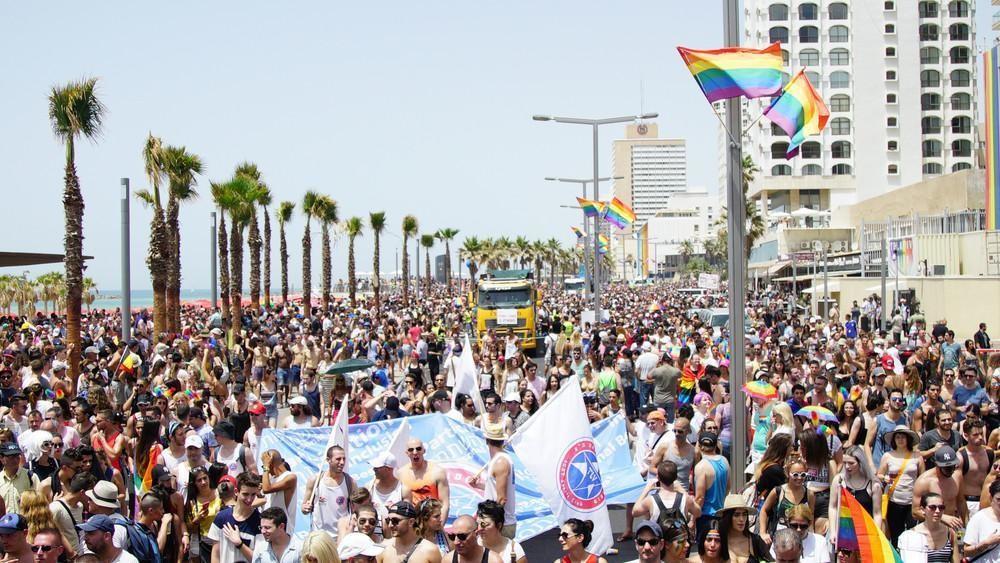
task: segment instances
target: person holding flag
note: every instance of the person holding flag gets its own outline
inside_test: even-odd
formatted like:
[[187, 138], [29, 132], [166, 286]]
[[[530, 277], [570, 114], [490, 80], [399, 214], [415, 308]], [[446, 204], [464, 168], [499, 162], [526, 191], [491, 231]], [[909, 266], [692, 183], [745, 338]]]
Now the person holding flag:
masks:
[[[516, 531], [516, 506], [515, 475], [512, 458], [504, 451], [505, 435], [492, 429], [485, 434], [487, 446], [490, 454], [490, 459], [484, 471], [486, 475], [485, 482], [485, 490], [486, 498], [495, 501], [504, 507], [504, 524], [501, 529], [501, 534], [508, 539], [514, 539]], [[481, 472], [469, 479], [469, 484], [474, 487], [479, 485]]]
[[302, 505], [302, 514], [311, 515], [312, 530], [324, 530], [336, 538], [338, 531], [338, 523], [340, 518], [351, 515], [350, 496], [357, 488], [356, 481], [345, 471], [346, 461], [346, 453], [343, 447], [336, 445], [327, 448], [326, 455], [328, 469], [325, 473], [312, 477], [306, 484], [304, 501]]

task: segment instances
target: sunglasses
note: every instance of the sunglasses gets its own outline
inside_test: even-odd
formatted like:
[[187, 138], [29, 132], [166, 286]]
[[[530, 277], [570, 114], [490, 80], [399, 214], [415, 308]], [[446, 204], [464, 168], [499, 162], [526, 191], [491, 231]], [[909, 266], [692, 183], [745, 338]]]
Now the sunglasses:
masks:
[[375, 518], [358, 518], [358, 523], [364, 525], [376, 525], [377, 523], [377, 519]]
[[411, 448], [407, 448], [407, 452], [411, 453], [423, 451], [423, 447], [409, 447]]
[[642, 547], [647, 546], [653, 547], [659, 544], [661, 540], [658, 538], [649, 538], [647, 539], [635, 538], [635, 543], [638, 549]]
[[801, 523], [791, 523], [787, 526], [792, 529], [801, 531], [809, 529], [810, 525], [809, 524]]
[[448, 539], [453, 542], [456, 541], [465, 541], [469, 537], [470, 533], [446, 533]]
[[386, 518], [386, 523], [392, 526], [397, 526], [405, 519], [401, 518]]
[[568, 539], [568, 538], [576, 536], [580, 534], [573, 533], [569, 533], [564, 531], [559, 533], [559, 537], [564, 540]]
[[927, 510], [932, 511], [944, 511], [945, 509], [945, 505], [943, 504], [928, 504], [926, 507]]
[[791, 472], [789, 475], [791, 476], [789, 477], [801, 479], [806, 477], [807, 476], [807, 472]]
[[45, 545], [31, 545], [30, 548], [32, 552], [36, 553], [40, 552], [47, 553], [54, 549], [55, 549], [59, 546]]

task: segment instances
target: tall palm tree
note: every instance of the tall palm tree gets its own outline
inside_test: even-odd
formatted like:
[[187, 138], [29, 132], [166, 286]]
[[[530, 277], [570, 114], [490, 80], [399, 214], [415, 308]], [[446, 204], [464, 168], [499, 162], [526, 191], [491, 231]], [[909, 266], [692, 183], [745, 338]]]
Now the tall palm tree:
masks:
[[[45, 314], [47, 315], [52, 311], [57, 309], [60, 293], [65, 284], [65, 276], [59, 272], [48, 272], [36, 277], [35, 281], [36, 293], [38, 300], [42, 302]], [[52, 305], [51, 311], [49, 305], [50, 301]]]
[[437, 231], [434, 236], [445, 244], [445, 258], [444, 262], [445, 270], [445, 282], [450, 295], [451, 289], [451, 265], [450, 242], [459, 233], [459, 229], [443, 228]]
[[[256, 181], [244, 174], [237, 174], [228, 182], [226, 190], [229, 194], [229, 212], [231, 221], [229, 242], [230, 246], [230, 295], [233, 321], [237, 329], [242, 326], [243, 236], [245, 227], [254, 225], [255, 207], [256, 201], [259, 196], [259, 187]], [[251, 254], [251, 288], [253, 284], [253, 273], [258, 274], [258, 301], [255, 310], [259, 305], [259, 253], [257, 263], [258, 270], [254, 273], [253, 264], [253, 254]], [[248, 240], [252, 252], [254, 243]]]
[[[352, 308], [356, 306], [356, 288], [357, 284], [356, 275], [355, 250], [355, 238], [363, 234], [364, 224], [363, 219], [359, 217], [350, 217], [345, 224], [345, 231], [349, 239], [348, 254], [348, 274], [349, 294]], [[405, 250], [404, 252], [404, 268], [405, 266]]]
[[431, 273], [430, 250], [433, 247], [435, 240], [434, 234], [423, 234], [420, 238], [420, 244], [425, 248], [425, 279], [426, 289], [429, 295], [431, 285]]
[[311, 318], [311, 300], [312, 296], [311, 275], [311, 235], [310, 231], [311, 223], [311, 218], [315, 216], [318, 209], [317, 203], [321, 197], [319, 194], [313, 191], [307, 191], [303, 197], [302, 210], [306, 220], [302, 242], [303, 302], [302, 300], [304, 318]]
[[[402, 221], [403, 246], [402, 267], [403, 289], [402, 287], [404, 307], [409, 307], [409, 302], [410, 266], [408, 252], [408, 243], [410, 238], [416, 236], [419, 228], [418, 221], [416, 217], [412, 215], [405, 215]], [[419, 274], [419, 267], [417, 269]]]
[[513, 242], [513, 258], [521, 268], [524, 268], [526, 263], [531, 261], [531, 243], [524, 236], [517, 236]]
[[554, 287], [555, 281], [555, 274], [558, 263], [560, 259], [560, 254], [562, 247], [559, 241], [555, 238], [551, 238], [545, 242], [545, 244], [547, 251], [547, 259], [549, 263], [550, 271], [549, 283], [550, 287]]
[[492, 241], [491, 250], [491, 255], [494, 262], [493, 268], [510, 269], [512, 262], [515, 258], [514, 243], [507, 237], [500, 237]]
[[181, 278], [179, 209], [181, 204], [192, 201], [198, 195], [194, 187], [196, 183], [195, 175], [202, 173], [203, 166], [201, 160], [197, 155], [187, 152], [185, 147], [162, 147], [162, 169], [169, 182], [169, 196], [166, 214], [170, 262], [167, 266], [166, 301], [167, 314], [165, 326], [167, 333], [180, 333], [180, 300]]
[[[49, 96], [49, 117], [54, 133], [65, 145], [65, 160], [63, 201], [65, 217], [64, 259], [67, 293], [66, 325], [67, 345], [73, 347], [77, 352], [81, 352], [81, 311], [83, 272], [83, 227], [84, 203], [75, 164], [75, 142], [77, 137], [85, 137], [94, 141], [100, 134], [106, 109], [96, 94], [96, 78], [90, 78], [53, 87]], [[80, 373], [80, 353], [69, 355], [69, 379], [75, 382]]]
[[153, 216], [150, 225], [150, 238], [147, 256], [147, 264], [150, 274], [153, 292], [154, 325], [158, 333], [166, 330], [168, 313], [166, 296], [169, 266], [171, 262], [170, 235], [165, 216], [160, 187], [165, 175], [164, 168], [164, 148], [160, 139], [149, 134], [143, 149], [144, 168], [150, 188], [137, 191], [135, 195], [143, 203], [152, 208]]
[[539, 285], [541, 282], [542, 269], [546, 258], [548, 254], [548, 249], [544, 241], [538, 240], [532, 243], [532, 256], [534, 264], [534, 278]]
[[682, 268], [686, 268], [686, 267], [695, 252], [694, 242], [690, 239], [686, 239], [680, 242], [679, 253], [682, 260]]
[[467, 261], [470, 279], [474, 288], [475, 286], [479, 265], [483, 259], [484, 255], [484, 245], [481, 240], [474, 236], [465, 239], [459, 253], [460, 257]]
[[[211, 191], [214, 204], [219, 210], [219, 220], [217, 228], [218, 262], [219, 279], [223, 320], [225, 326], [231, 326], [229, 287], [229, 265], [227, 228], [225, 219], [230, 199], [227, 189], [227, 183], [212, 183], [211, 184]], [[213, 303], [213, 308], [219, 304]]]
[[277, 215], [280, 233], [279, 252], [281, 275], [282, 304], [286, 305], [288, 301], [288, 257], [285, 226], [291, 219], [293, 215], [295, 206], [294, 202], [288, 201], [284, 201], [279, 204]]
[[247, 241], [250, 252], [250, 274], [249, 287], [251, 298], [251, 305], [256, 314], [260, 309], [261, 255], [263, 243], [258, 227], [256, 209], [260, 198], [266, 188], [261, 179], [261, 174], [257, 165], [251, 162], [243, 162], [236, 167], [235, 176], [243, 176], [252, 182], [245, 187], [250, 191], [241, 194], [242, 211], [246, 214], [246, 222], [249, 228]]
[[90, 313], [90, 309], [100, 292], [97, 287], [96, 283], [91, 277], [84, 277], [82, 287], [83, 289], [82, 300], [87, 306], [88, 314]]
[[264, 306], [269, 309], [271, 305], [271, 231], [270, 216], [268, 208], [273, 202], [273, 196], [269, 187], [262, 183], [260, 196], [257, 203], [261, 206], [264, 222], [263, 270], [263, 288]]
[[752, 248], [757, 240], [764, 235], [765, 227], [763, 219], [754, 201], [748, 197], [750, 184], [754, 181], [756, 175], [760, 170], [749, 155], [745, 155], [742, 164], [742, 188], [746, 213], [747, 232], [746, 239], [746, 258], [748, 259]]
[[327, 312], [331, 306], [332, 266], [330, 231], [330, 226], [339, 222], [337, 202], [330, 197], [322, 195], [317, 202], [317, 218], [321, 221], [322, 229], [321, 259], [323, 308]]
[[380, 236], [385, 227], [386, 221], [385, 212], [380, 211], [369, 213], [369, 224], [374, 236], [373, 270], [372, 281], [376, 314], [380, 314], [381, 299], [380, 276]]

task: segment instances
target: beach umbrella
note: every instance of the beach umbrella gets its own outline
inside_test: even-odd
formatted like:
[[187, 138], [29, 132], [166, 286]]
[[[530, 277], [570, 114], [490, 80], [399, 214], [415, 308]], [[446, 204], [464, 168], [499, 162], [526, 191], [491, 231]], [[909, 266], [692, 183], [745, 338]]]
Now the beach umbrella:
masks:
[[325, 373], [327, 375], [331, 375], [346, 374], [352, 372], [364, 370], [373, 366], [375, 364], [367, 359], [349, 359], [337, 363], [330, 367]]
[[775, 387], [763, 381], [756, 380], [748, 383], [743, 386], [743, 391], [751, 397], [764, 400], [777, 398], [777, 391]]
[[834, 423], [838, 423], [839, 420], [835, 413], [824, 407], [811, 405], [799, 409], [795, 414], [799, 416], [810, 418], [815, 423], [818, 421], [822, 421]]

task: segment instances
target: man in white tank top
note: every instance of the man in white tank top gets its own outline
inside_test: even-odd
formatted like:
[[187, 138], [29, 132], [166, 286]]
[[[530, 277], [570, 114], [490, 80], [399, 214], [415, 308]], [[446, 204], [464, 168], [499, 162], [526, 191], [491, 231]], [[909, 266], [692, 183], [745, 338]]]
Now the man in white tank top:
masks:
[[[490, 455], [490, 460], [485, 469], [485, 494], [487, 499], [494, 500], [504, 507], [505, 524], [501, 529], [501, 534], [509, 539], [513, 539], [516, 531], [516, 502], [515, 477], [512, 459], [504, 450], [504, 436], [495, 429], [489, 429], [486, 434], [486, 441]], [[479, 474], [469, 481], [474, 487], [479, 480]]]
[[389, 508], [404, 498], [409, 498], [409, 491], [405, 491], [401, 481], [394, 475], [398, 463], [394, 455], [390, 452], [383, 452], [375, 457], [371, 462], [375, 477], [372, 487], [372, 503], [376, 510], [381, 523], [388, 515]]
[[262, 486], [261, 490], [266, 499], [264, 509], [275, 507], [282, 509], [287, 515], [287, 529], [294, 533], [298, 502], [297, 485], [297, 475], [290, 470], [285, 461], [277, 450], [268, 450], [261, 455], [262, 465]]
[[302, 507], [303, 514], [312, 514], [312, 530], [324, 530], [336, 538], [338, 531], [338, 523], [341, 518], [349, 515], [351, 511], [349, 498], [356, 486], [352, 478], [344, 471], [346, 464], [346, 455], [344, 449], [339, 446], [331, 446], [327, 452], [328, 470], [322, 474], [313, 477], [307, 482], [305, 497]]

